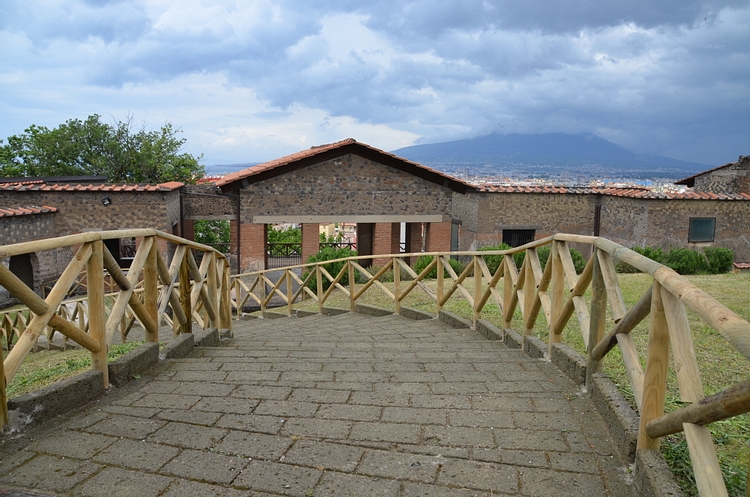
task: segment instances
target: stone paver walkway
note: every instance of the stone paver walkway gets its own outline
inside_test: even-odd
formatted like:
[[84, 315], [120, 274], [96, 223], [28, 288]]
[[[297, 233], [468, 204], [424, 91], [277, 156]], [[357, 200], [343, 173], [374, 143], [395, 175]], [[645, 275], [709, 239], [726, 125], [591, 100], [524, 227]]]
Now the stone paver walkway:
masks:
[[6, 436], [0, 449], [0, 487], [17, 487], [49, 494], [99, 496], [335, 496], [452, 497], [520, 495], [527, 496], [631, 496], [635, 491], [600, 418], [587, 398], [552, 365], [486, 339], [468, 329], [453, 329], [438, 320], [412, 321], [398, 316], [370, 317], [358, 314], [238, 322], [234, 338], [214, 348], [197, 349], [185, 359], [164, 361], [150, 373], [77, 412], [68, 414], [44, 426], [28, 429], [18, 437]]

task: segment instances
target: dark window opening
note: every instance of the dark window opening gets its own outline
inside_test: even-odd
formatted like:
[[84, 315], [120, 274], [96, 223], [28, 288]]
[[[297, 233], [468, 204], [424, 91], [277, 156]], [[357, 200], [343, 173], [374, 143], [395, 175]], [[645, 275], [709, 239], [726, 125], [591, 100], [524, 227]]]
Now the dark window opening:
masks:
[[31, 260], [31, 255], [27, 253], [14, 256], [11, 256], [9, 263], [9, 270], [22, 281], [27, 286], [32, 289], [34, 289], [34, 279], [33, 268]]
[[715, 218], [690, 218], [689, 223], [689, 227], [688, 242], [713, 242], [715, 235]]
[[451, 228], [451, 234], [450, 251], [459, 251], [459, 224], [455, 223], [452, 223]]
[[535, 229], [515, 229], [513, 230], [502, 230], [502, 242], [511, 246], [512, 247], [518, 247], [534, 241], [535, 237]]

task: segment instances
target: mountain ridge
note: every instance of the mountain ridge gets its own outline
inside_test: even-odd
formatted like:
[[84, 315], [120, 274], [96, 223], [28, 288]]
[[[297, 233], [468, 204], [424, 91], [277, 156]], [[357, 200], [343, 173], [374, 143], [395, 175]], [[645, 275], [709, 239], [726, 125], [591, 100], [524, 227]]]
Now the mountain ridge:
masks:
[[537, 173], [543, 170], [551, 174], [557, 174], [569, 168], [586, 167], [593, 175], [603, 175], [685, 177], [716, 166], [682, 161], [671, 158], [634, 153], [593, 134], [581, 134], [577, 135], [557, 133], [531, 135], [494, 133], [489, 135], [468, 139], [404, 147], [390, 152], [396, 155], [425, 165], [446, 171], [469, 168], [485, 172], [510, 169], [514, 171], [532, 168]]

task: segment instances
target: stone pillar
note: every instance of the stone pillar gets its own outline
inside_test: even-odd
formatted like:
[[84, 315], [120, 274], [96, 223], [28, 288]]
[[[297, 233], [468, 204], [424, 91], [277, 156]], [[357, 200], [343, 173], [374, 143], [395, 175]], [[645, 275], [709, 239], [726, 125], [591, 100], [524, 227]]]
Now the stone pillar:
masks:
[[266, 246], [267, 240], [265, 224], [242, 223], [240, 227], [241, 259], [240, 264], [241, 272], [250, 272], [265, 269], [266, 261]]
[[450, 251], [451, 245], [451, 228], [452, 224], [450, 220], [445, 222], [435, 223], [429, 223], [427, 228], [426, 239], [426, 252], [446, 252]]
[[306, 223], [302, 225], [302, 264], [306, 263], [309, 257], [319, 252], [320, 248], [320, 244], [319, 223]]

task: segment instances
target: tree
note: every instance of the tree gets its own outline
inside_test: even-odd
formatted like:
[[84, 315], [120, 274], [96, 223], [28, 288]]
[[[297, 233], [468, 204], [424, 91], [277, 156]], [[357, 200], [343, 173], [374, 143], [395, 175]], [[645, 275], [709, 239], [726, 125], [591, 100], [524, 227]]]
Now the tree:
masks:
[[5, 145], [0, 146], [0, 176], [11, 177], [101, 175], [111, 182], [140, 183], [159, 183], [169, 181], [192, 183], [206, 173], [200, 162], [202, 155], [197, 158], [187, 153], [179, 153], [187, 139], [176, 136], [182, 131], [167, 123], [157, 131], [147, 131], [144, 126], [137, 130], [133, 125], [132, 116], [113, 125], [102, 123], [99, 115], [93, 114], [85, 120], [71, 119], [53, 129], [42, 126], [32, 125], [21, 134], [8, 137]]

